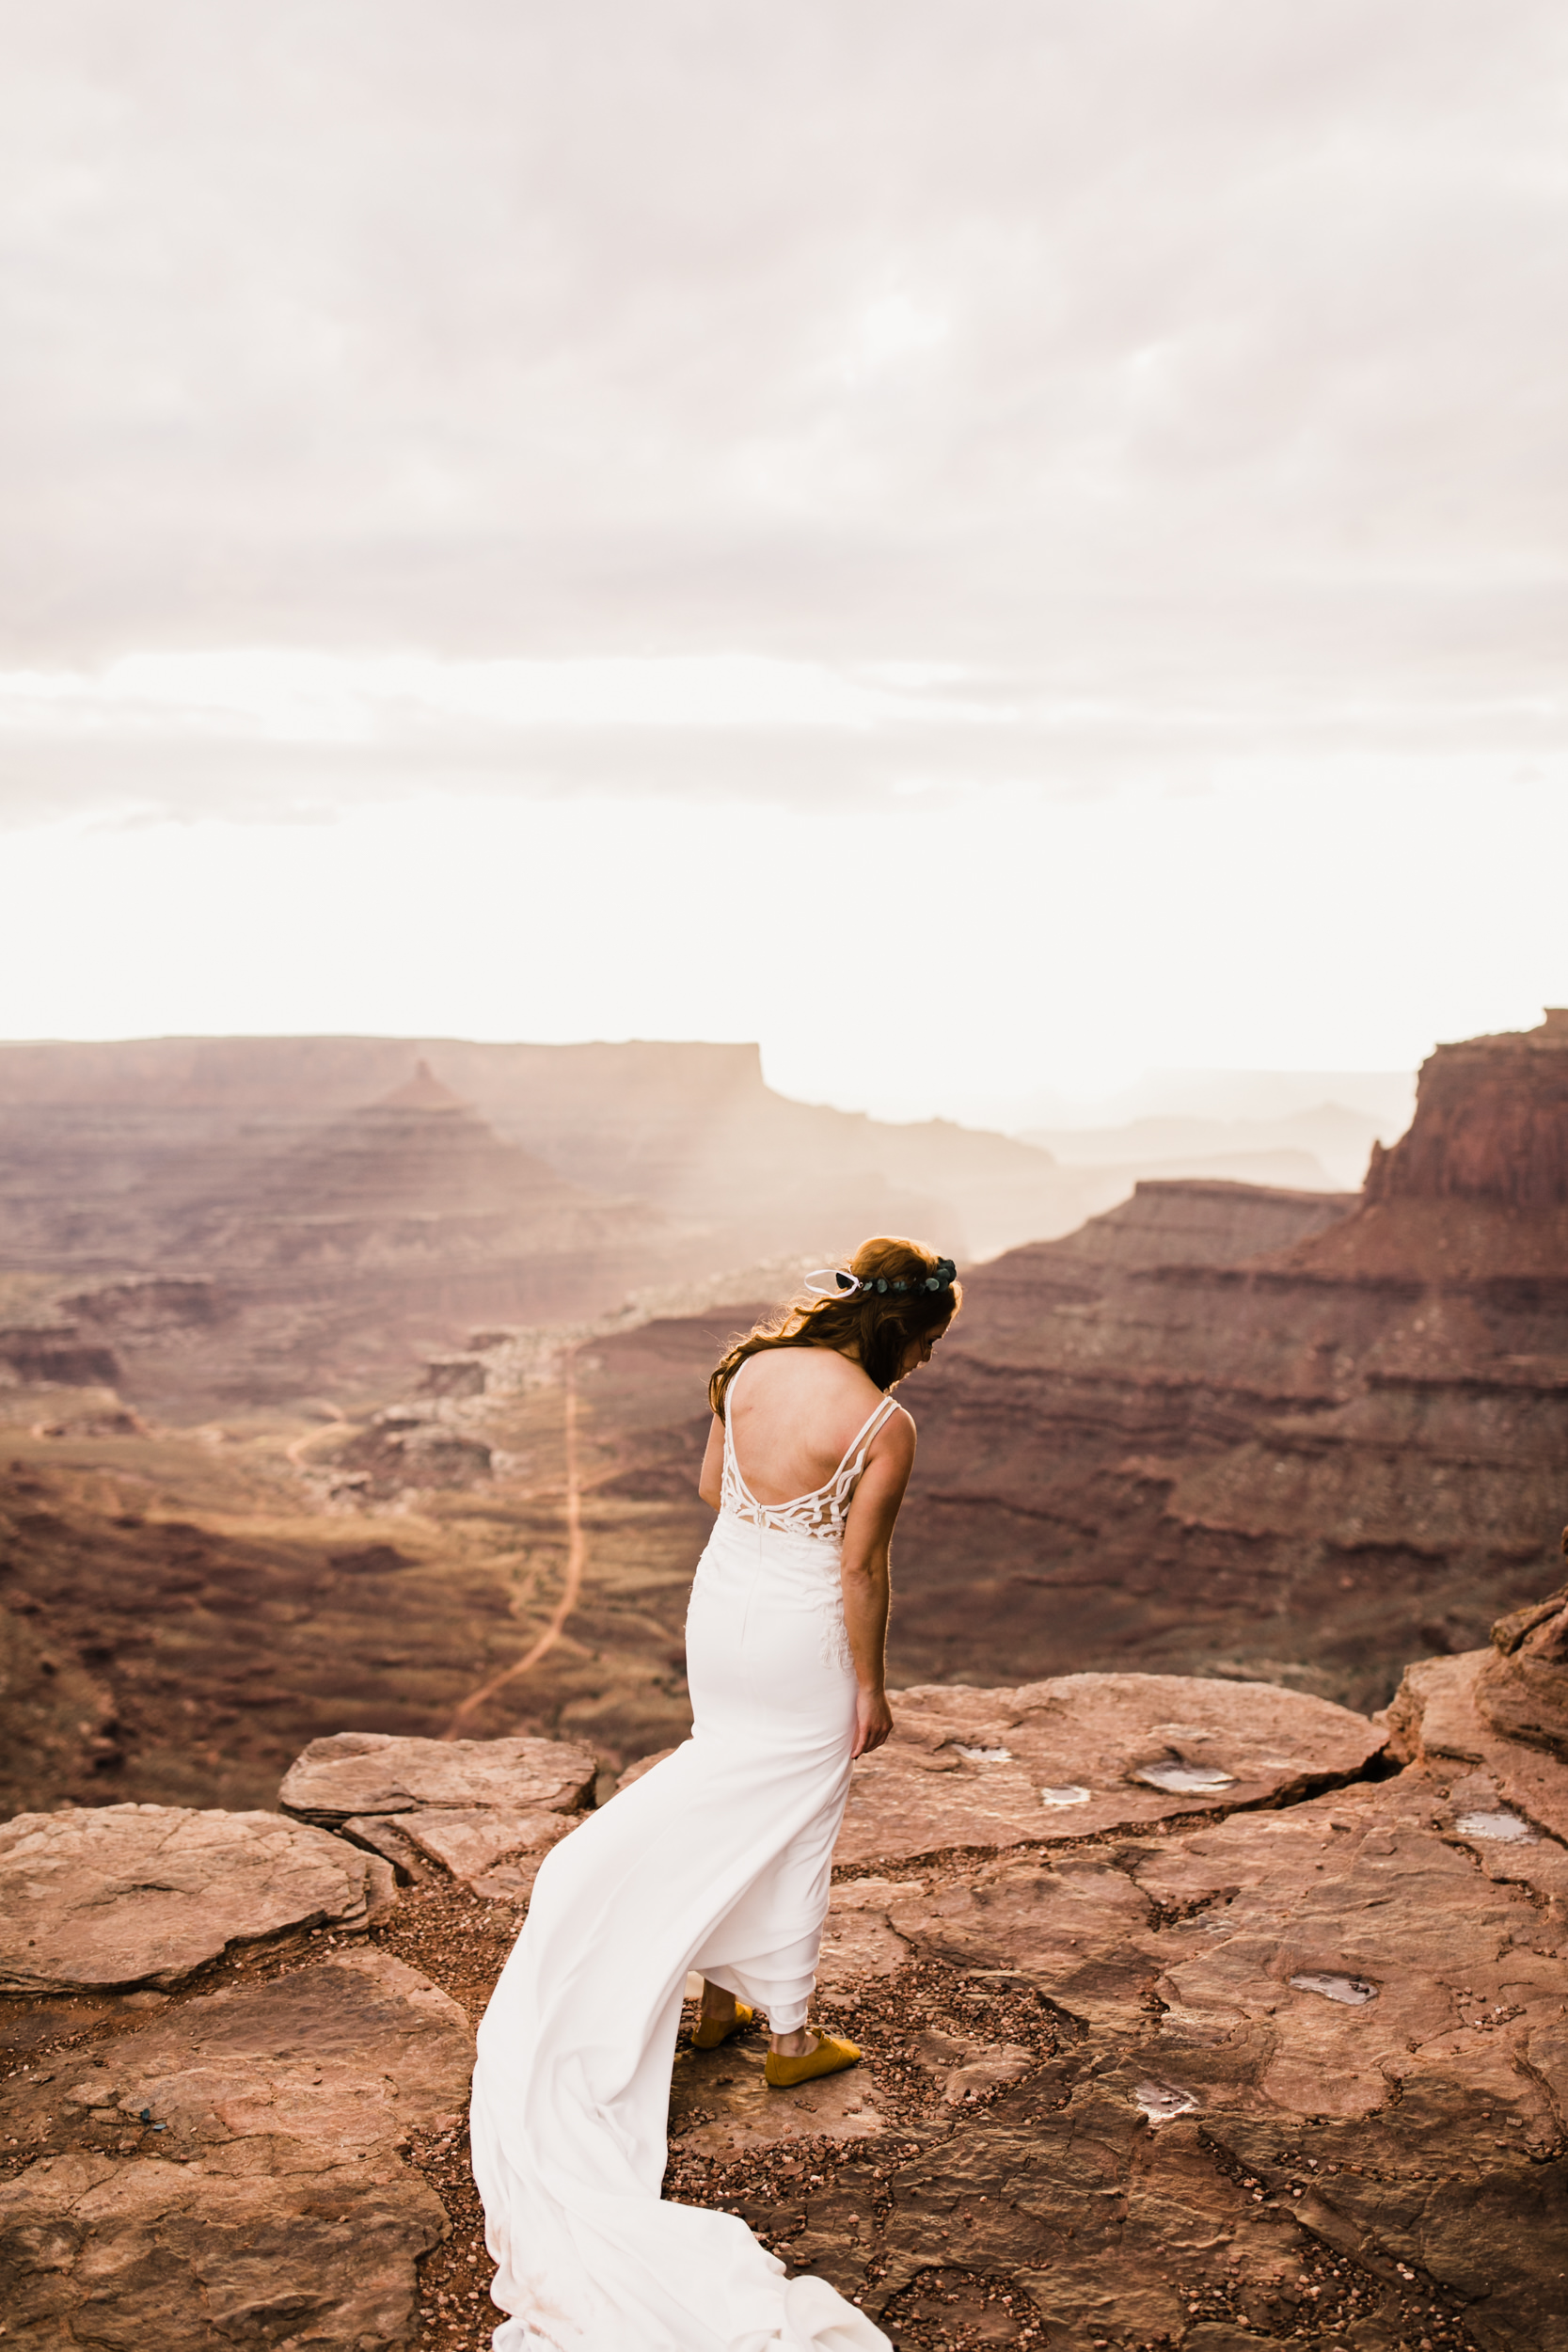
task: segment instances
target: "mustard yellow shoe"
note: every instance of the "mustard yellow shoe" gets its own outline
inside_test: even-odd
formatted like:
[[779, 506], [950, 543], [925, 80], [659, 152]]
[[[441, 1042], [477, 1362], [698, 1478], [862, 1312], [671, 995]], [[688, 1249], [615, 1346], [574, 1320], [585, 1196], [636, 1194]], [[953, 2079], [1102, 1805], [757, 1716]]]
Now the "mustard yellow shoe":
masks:
[[823, 2033], [813, 2050], [791, 2058], [769, 2053], [765, 2060], [765, 2079], [768, 2088], [785, 2089], [849, 2067], [860, 2061], [863, 2053], [853, 2042]]
[[732, 2020], [699, 2018], [691, 2031], [691, 2047], [707, 2051], [719, 2047], [731, 2036], [752, 2023], [755, 2012], [752, 2007], [738, 2001]]

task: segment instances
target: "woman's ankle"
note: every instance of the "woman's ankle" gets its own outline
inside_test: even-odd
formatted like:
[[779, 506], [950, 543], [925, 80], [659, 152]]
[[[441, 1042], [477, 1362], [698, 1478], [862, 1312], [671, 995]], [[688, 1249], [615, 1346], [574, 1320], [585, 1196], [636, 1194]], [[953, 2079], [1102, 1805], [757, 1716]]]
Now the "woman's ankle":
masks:
[[781, 2057], [797, 2057], [806, 2055], [815, 2047], [817, 2037], [812, 2028], [802, 2026], [785, 2034], [774, 2034], [770, 2036], [770, 2045], [773, 2055]]

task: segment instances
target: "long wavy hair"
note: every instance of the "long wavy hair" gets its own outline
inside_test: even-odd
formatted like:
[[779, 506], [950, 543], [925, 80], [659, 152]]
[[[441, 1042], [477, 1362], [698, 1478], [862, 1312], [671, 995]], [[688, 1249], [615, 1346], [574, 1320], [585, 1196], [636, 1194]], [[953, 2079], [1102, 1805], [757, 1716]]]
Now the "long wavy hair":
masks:
[[[708, 1393], [713, 1411], [722, 1421], [728, 1389], [741, 1364], [753, 1354], [784, 1347], [818, 1346], [856, 1355], [874, 1385], [884, 1392], [894, 1384], [910, 1343], [944, 1328], [961, 1306], [962, 1286], [956, 1280], [939, 1292], [881, 1293], [863, 1290], [841, 1299], [800, 1294], [734, 1343], [709, 1377]], [[847, 1262], [847, 1269], [864, 1282], [921, 1279], [939, 1271], [939, 1254], [922, 1243], [901, 1237], [879, 1236], [866, 1240]]]

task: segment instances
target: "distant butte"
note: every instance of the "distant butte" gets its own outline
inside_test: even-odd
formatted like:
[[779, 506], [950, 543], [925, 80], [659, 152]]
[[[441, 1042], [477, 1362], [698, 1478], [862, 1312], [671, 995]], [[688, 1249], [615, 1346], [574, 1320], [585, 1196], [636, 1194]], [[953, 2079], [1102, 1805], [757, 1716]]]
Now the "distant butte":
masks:
[[1455, 1286], [1538, 1275], [1568, 1281], [1568, 1009], [1551, 1009], [1538, 1028], [1439, 1046], [1421, 1071], [1416, 1116], [1409, 1132], [1388, 1151], [1374, 1146], [1360, 1211], [1335, 1231], [1294, 1253], [1294, 1264], [1333, 1274], [1386, 1275], [1434, 1281], [1446, 1295], [1458, 1295]]
[[420, 1058], [416, 1062], [414, 1076], [381, 1098], [372, 1108], [381, 1111], [458, 1112], [468, 1108], [462, 1099], [436, 1079], [427, 1060]]
[[[469, 1255], [480, 1237], [463, 1232], [463, 1220], [478, 1217], [500, 1221], [479, 1245], [492, 1255], [542, 1244], [536, 1214], [543, 1201], [585, 1204], [589, 1197], [534, 1154], [501, 1137], [476, 1111], [435, 1076], [422, 1058], [408, 1082], [312, 1134], [274, 1163], [269, 1184], [257, 1189], [266, 1200], [269, 1223], [336, 1218], [367, 1222], [364, 1245], [372, 1246], [372, 1227], [388, 1214], [442, 1220], [443, 1233], [420, 1235], [420, 1254]], [[383, 1255], [399, 1245], [393, 1235], [374, 1234], [373, 1245]], [[359, 1238], [345, 1231], [342, 1242], [352, 1248]]]

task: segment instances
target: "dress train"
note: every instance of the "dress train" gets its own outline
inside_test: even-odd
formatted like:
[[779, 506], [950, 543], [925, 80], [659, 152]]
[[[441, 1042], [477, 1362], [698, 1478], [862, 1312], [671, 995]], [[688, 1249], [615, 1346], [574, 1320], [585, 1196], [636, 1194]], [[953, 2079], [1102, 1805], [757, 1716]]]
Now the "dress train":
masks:
[[841, 1614], [840, 1559], [844, 1517], [884, 1400], [827, 1486], [788, 1505], [758, 1505], [748, 1491], [726, 1430], [723, 1505], [695, 1578], [687, 1624], [694, 1736], [555, 1848], [541, 1867], [527, 1919], [480, 2028], [471, 2117], [473, 2164], [498, 2271], [491, 2294], [508, 2317], [494, 2334], [495, 2352], [891, 2352], [886, 2335], [820, 2278], [791, 2279], [737, 2217], [661, 2200], [671, 2074], [687, 1975], [695, 1969], [766, 2012], [775, 2033], [805, 2022], [848, 1779], [857, 1692]]

